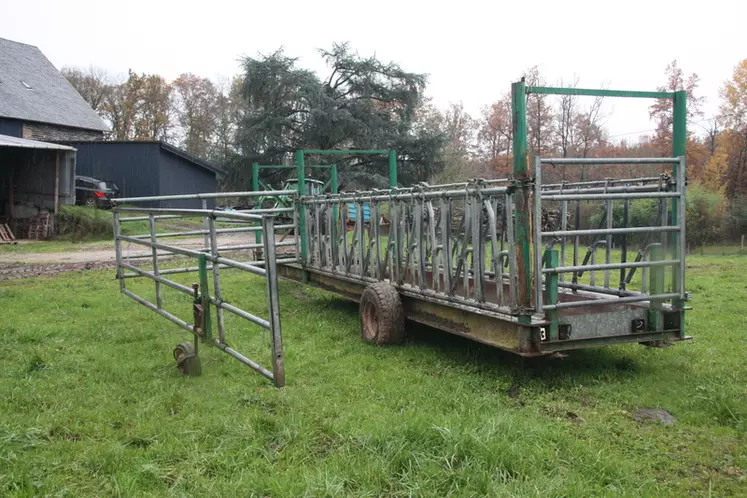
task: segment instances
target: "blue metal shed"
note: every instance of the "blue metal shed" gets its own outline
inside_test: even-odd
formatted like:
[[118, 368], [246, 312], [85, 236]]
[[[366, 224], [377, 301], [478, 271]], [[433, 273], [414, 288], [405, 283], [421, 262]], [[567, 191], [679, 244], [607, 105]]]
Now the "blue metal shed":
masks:
[[[97, 141], [95, 142], [70, 142], [78, 151], [77, 167], [76, 174], [113, 182], [120, 188], [119, 197], [131, 197], [217, 192], [217, 176], [223, 173], [220, 168], [168, 143], [159, 141]], [[200, 200], [162, 202], [160, 207], [172, 207], [191, 208], [200, 207]]]

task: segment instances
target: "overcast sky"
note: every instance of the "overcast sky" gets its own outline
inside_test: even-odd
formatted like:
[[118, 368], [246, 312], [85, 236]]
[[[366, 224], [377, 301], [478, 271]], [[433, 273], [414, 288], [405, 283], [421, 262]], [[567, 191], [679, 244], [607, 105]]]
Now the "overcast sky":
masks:
[[[38, 46], [58, 68], [64, 66], [97, 66], [119, 75], [131, 68], [138, 72], [158, 73], [170, 79], [185, 71], [213, 78], [234, 76], [241, 56], [272, 52], [283, 45], [288, 55], [297, 56], [304, 67], [325, 71], [315, 49], [329, 48], [334, 41], [348, 41], [364, 57], [375, 53], [381, 60], [398, 62], [405, 70], [429, 73], [428, 93], [440, 107], [460, 100], [475, 116], [483, 106], [499, 98], [525, 69], [537, 64], [550, 84], [579, 77], [581, 87], [604, 87], [614, 89], [653, 90], [664, 81], [664, 68], [675, 58], [686, 73], [697, 72], [701, 78], [700, 94], [707, 98], [704, 119], [718, 110], [718, 91], [738, 61], [747, 57], [747, 41], [744, 28], [747, 0], [674, 1], [666, 0], [587, 1], [583, 0], [512, 2], [378, 0], [371, 2], [309, 0], [255, 1], [130, 0], [123, 2], [71, 0], [62, 1], [0, 0], [0, 37]], [[635, 138], [637, 133], [652, 128], [647, 111], [648, 102], [609, 98], [605, 110], [612, 136]]]

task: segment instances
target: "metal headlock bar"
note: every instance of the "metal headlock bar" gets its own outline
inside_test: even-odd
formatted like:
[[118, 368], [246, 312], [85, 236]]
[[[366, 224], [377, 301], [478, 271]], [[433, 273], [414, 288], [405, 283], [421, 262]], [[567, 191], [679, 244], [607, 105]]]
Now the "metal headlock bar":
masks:
[[[264, 191], [260, 192], [235, 192], [212, 194], [179, 195], [116, 199], [113, 211], [117, 271], [121, 292], [191, 333], [195, 335], [194, 352], [196, 356], [199, 342], [216, 347], [269, 379], [278, 387], [283, 387], [285, 379], [277, 280], [277, 263], [298, 262], [297, 241], [276, 242], [277, 231], [297, 228], [297, 222], [281, 224], [275, 223], [275, 215], [293, 212], [293, 208], [264, 209], [252, 211], [227, 211], [216, 209], [192, 209], [149, 207], [120, 207], [125, 202], [128, 206], [146, 203], [191, 200], [202, 200], [204, 208], [206, 199], [235, 198], [248, 198], [271, 195], [296, 197], [296, 191]], [[227, 345], [223, 311], [229, 312], [269, 331], [270, 336], [272, 368], [268, 369]], [[229, 303], [223, 296], [221, 270], [238, 269], [265, 278], [267, 290], [267, 319]], [[193, 325], [163, 308], [162, 285], [195, 298]], [[203, 217], [205, 229], [163, 233], [159, 234], [156, 229], [156, 220], [184, 218], [185, 217]], [[156, 302], [152, 303], [126, 288], [125, 280], [140, 277], [148, 279], [155, 283]], [[252, 233], [261, 233], [263, 243], [219, 245], [218, 237], [223, 234]], [[122, 222], [145, 220], [149, 220], [150, 234], [124, 236], [121, 230]], [[203, 247], [191, 248], [159, 242], [159, 238], [173, 238], [205, 235]], [[238, 261], [223, 253], [247, 249], [262, 250], [263, 261]], [[198, 266], [162, 269], [163, 262], [176, 255], [198, 259]], [[200, 284], [189, 287], [169, 279], [171, 275], [195, 272], [199, 272]], [[122, 242], [152, 249], [150, 254], [141, 254], [131, 257], [123, 255]], [[216, 219], [255, 224], [234, 228], [217, 228]], [[276, 250], [280, 247], [296, 247], [294, 257], [276, 258]], [[218, 338], [212, 336], [211, 307], [216, 317]], [[133, 260], [151, 261], [152, 271], [136, 265]], [[122, 213], [137, 213], [141, 216], [121, 217]], [[213, 295], [209, 289], [209, 274], [212, 274]]]
[[[441, 186], [422, 186], [416, 189], [360, 192], [300, 198], [300, 204], [306, 207], [305, 237], [309, 242], [305, 267], [332, 275], [362, 280], [389, 280], [397, 287], [413, 294], [510, 314], [516, 307], [516, 266], [513, 252], [509, 250], [514, 238], [511, 220], [513, 203], [510, 186], [497, 187], [480, 181], [465, 183], [463, 189], [445, 189]], [[365, 204], [370, 205], [370, 219], [358, 215], [352, 223], [348, 218], [348, 205], [354, 205], [356, 213], [363, 213]]]

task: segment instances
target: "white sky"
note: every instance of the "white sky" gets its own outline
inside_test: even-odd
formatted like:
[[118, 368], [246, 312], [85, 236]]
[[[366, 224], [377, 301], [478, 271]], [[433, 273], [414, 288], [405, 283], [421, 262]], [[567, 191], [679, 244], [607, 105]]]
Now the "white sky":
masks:
[[[283, 45], [288, 55], [299, 57], [301, 66], [324, 71], [315, 49], [330, 47], [333, 41], [348, 41], [364, 57], [374, 53], [384, 61], [393, 60], [409, 71], [429, 73], [428, 93], [439, 107], [462, 100], [467, 110], [477, 116], [481, 107], [499, 98], [525, 69], [537, 64], [550, 84], [580, 78], [580, 86], [651, 91], [664, 82], [664, 68], [675, 58], [687, 74], [697, 72], [701, 78], [700, 95], [706, 96], [705, 117], [710, 117], [718, 108], [718, 90], [740, 59], [747, 58], [747, 40], [744, 36], [747, 2], [743, 0], [658, 0], [590, 1], [582, 0], [510, 2], [380, 0], [371, 2], [309, 0], [259, 1], [130, 0], [124, 2], [73, 0], [0, 0], [0, 37], [38, 46], [58, 68], [66, 65], [83, 67], [98, 66], [114, 73], [126, 73], [129, 67], [138, 72], [158, 73], [170, 79], [185, 71], [212, 78], [227, 77], [237, 73], [240, 56], [271, 52]], [[652, 128], [647, 111], [648, 100], [609, 99], [605, 109], [611, 134], [633, 139], [637, 132]]]

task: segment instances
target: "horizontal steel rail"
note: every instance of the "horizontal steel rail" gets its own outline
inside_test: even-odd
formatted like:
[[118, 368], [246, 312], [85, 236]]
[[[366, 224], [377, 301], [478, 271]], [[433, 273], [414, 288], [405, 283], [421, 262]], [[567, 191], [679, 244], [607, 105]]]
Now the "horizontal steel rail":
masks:
[[[213, 345], [222, 351], [226, 353], [243, 364], [251, 368], [264, 377], [276, 383], [276, 376], [271, 372], [261, 365], [251, 360], [226, 344], [216, 339], [215, 338]], [[282, 388], [282, 385], [277, 386]]]
[[[141, 216], [122, 218], [119, 219], [120, 223], [124, 222], [139, 221], [148, 221], [151, 217], [146, 215], [147, 216]], [[154, 220], [175, 219], [183, 219], [185, 216], [177, 215], [162, 215], [160, 216], [153, 216]], [[141, 212], [142, 210], [138, 211]]]
[[224, 309], [259, 326], [269, 330], [271, 326], [270, 322], [260, 317], [258, 317], [226, 302], [217, 299], [211, 296], [210, 300], [212, 304], [221, 309]]
[[624, 263], [596, 264], [550, 268], [546, 268], [541, 271], [545, 274], [551, 274], [577, 272], [588, 271], [617, 269], [640, 268], [663, 266], [675, 265], [680, 263], [680, 260], [655, 260], [653, 261], [647, 261]]
[[[215, 228], [215, 233], [220, 234], [253, 232], [262, 231], [262, 226], [245, 226], [247, 227], [227, 228]], [[182, 232], [176, 232], [158, 233], [157, 237], [162, 238], [192, 236], [209, 234], [210, 230], [190, 230]], [[287, 224], [283, 225], [275, 225], [276, 230], [294, 228], [294, 224]], [[150, 235], [135, 235], [132, 237], [145, 239], [150, 237]]]
[[634, 192], [630, 193], [609, 193], [611, 194], [598, 193], [582, 194], [578, 195], [554, 194], [542, 195], [542, 200], [552, 201], [599, 200], [622, 200], [668, 198], [676, 198], [681, 195], [677, 192], [645, 192], [641, 193]]
[[650, 184], [648, 185], [631, 185], [619, 187], [601, 187], [579, 188], [559, 188], [547, 191], [543, 187], [541, 194], [543, 200], [551, 200], [547, 197], [554, 195], [585, 194], [608, 193], [628, 193], [657, 192], [664, 191], [659, 184]]
[[[185, 273], [191, 273], [199, 271], [199, 267], [194, 267], [173, 268], [164, 270], [159, 270], [159, 275], [167, 275]], [[298, 262], [297, 258], [278, 258], [276, 261], [277, 264], [288, 264]], [[265, 261], [254, 261], [250, 263], [254, 266], [261, 267], [265, 265]], [[135, 274], [124, 274], [122, 278], [134, 278], [143, 275]], [[234, 268], [221, 264], [218, 269], [232, 269]], [[150, 258], [153, 257], [149, 254], [144, 256]]]
[[[116, 204], [127, 203], [152, 202], [160, 201], [183, 200], [200, 200], [243, 197], [278, 196], [293, 196], [297, 195], [297, 191], [293, 190], [272, 190], [268, 191], [253, 191], [231, 192], [218, 193], [186, 194], [158, 196], [133, 197], [125, 198], [113, 198], [112, 202]], [[148, 208], [149, 212], [156, 208]]]
[[598, 306], [622, 304], [660, 300], [674, 299], [679, 297], [679, 293], [665, 293], [661, 294], [651, 294], [639, 296], [635, 296], [615, 298], [616, 297], [577, 301], [563, 302], [555, 304], [545, 304], [542, 309], [549, 310], [553, 310], [591, 306]]
[[[148, 211], [152, 213], [167, 214], [172, 214], [184, 216], [218, 217], [241, 220], [262, 221], [262, 216], [260, 215], [230, 211], [228, 212], [215, 209], [185, 209], [173, 208], [149, 208]], [[144, 208], [133, 208], [115, 207], [116, 212], [142, 212]]]
[[235, 262], [235, 261], [213, 256], [200, 251], [183, 248], [175, 246], [161, 244], [134, 238], [133, 237], [120, 235], [119, 239], [129, 242], [178, 254], [191, 257], [198, 257], [202, 255], [206, 257], [209, 261], [226, 264], [235, 268], [242, 269], [260, 276], [266, 276], [265, 269], [253, 265]]
[[140, 304], [155, 312], [184, 329], [194, 334], [196, 333], [194, 327], [176, 316], [164, 310], [159, 308], [136, 294], [124, 288], [121, 293], [133, 299]]
[[[127, 263], [122, 263], [121, 267], [137, 273], [133, 276], [145, 277], [163, 284], [188, 295], [193, 295], [193, 289], [189, 287], [167, 279], [162, 277], [163, 272], [159, 272], [159, 275], [154, 275], [156, 274]], [[123, 275], [124, 278], [127, 275]]]
[[[373, 201], [404, 200], [410, 200], [418, 198], [433, 199], [444, 197], [467, 197], [469, 194], [469, 186], [464, 189], [458, 190], [439, 190], [433, 191], [426, 189], [419, 191], [400, 193], [396, 190], [392, 190], [392, 193], [363, 192], [351, 195], [350, 193], [342, 194], [331, 194], [322, 196], [304, 197], [300, 199], [303, 204], [352, 203], [358, 201], [368, 202]], [[490, 187], [479, 190], [483, 195], [504, 194], [508, 191], [508, 187]]]
[[573, 187], [597, 185], [616, 185], [620, 184], [645, 183], [658, 182], [662, 181], [661, 175], [656, 177], [629, 178], [627, 179], [613, 179], [595, 180], [580, 182], [569, 182], [545, 184], [541, 184], [541, 189], [545, 189]]
[[680, 230], [680, 226], [653, 226], [649, 227], [612, 228], [592, 229], [568, 230], [563, 231], [561, 230], [542, 232], [542, 237], [562, 237], [577, 236], [600, 235], [620, 235], [642, 233], [677, 232]]

